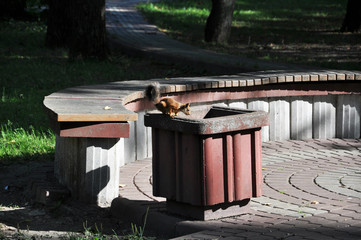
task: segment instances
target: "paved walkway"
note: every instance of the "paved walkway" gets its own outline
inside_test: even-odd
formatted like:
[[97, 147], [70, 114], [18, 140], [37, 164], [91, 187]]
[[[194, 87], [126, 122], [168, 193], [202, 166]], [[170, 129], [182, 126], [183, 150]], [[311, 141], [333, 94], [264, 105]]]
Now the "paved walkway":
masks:
[[263, 197], [253, 198], [251, 202], [251, 212], [235, 217], [209, 221], [189, 221], [166, 214], [165, 199], [152, 196], [151, 175], [152, 166], [150, 160], [139, 161], [125, 166], [121, 168], [121, 179], [120, 198], [112, 205], [113, 214], [120, 216], [131, 216], [133, 222], [139, 220], [144, 216], [146, 207], [150, 207], [147, 224], [148, 230], [168, 236], [181, 236], [175, 239], [315, 239], [361, 239], [361, 140], [347, 140], [333, 139], [329, 140], [292, 141], [263, 143]]
[[242, 57], [216, 53], [209, 51], [197, 48], [169, 38], [154, 26], [147, 23], [139, 12], [135, 9], [135, 5], [140, 2], [144, 2], [146, 0], [106, 0], [106, 24], [111, 44], [115, 47], [120, 48], [127, 53], [139, 56], [145, 56], [168, 62], [186, 64], [199, 70], [204, 69], [213, 73], [237, 73], [250, 71], [269, 70], [303, 70], [306, 68], [294, 65], [275, 63]]

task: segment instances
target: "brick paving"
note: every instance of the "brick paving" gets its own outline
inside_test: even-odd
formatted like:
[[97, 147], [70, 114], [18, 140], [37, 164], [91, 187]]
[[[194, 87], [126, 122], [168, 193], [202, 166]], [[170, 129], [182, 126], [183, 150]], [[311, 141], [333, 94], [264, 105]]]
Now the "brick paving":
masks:
[[[152, 166], [150, 159], [129, 164], [121, 168], [120, 191], [120, 196], [131, 201], [124, 203], [131, 213], [131, 208], [137, 209], [150, 207], [149, 220], [154, 231], [160, 233], [168, 231], [168, 235], [179, 236], [173, 239], [361, 239], [361, 196], [360, 192], [361, 180], [361, 140], [353, 140], [329, 139], [327, 140], [309, 140], [305, 141], [293, 140], [281, 142], [269, 142], [263, 143], [263, 196], [251, 199], [251, 209], [249, 213], [234, 217], [208, 221], [192, 221], [179, 218], [170, 215], [166, 212], [165, 199], [152, 196], [151, 174]], [[163, 223], [160, 227], [157, 223], [161, 218]]]

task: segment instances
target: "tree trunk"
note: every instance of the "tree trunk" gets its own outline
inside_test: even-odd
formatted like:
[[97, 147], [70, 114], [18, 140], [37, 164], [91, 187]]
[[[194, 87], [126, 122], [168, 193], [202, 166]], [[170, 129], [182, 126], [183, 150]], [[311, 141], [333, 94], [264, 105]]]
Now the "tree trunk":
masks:
[[47, 22], [46, 46], [51, 48], [64, 47], [68, 47], [70, 39], [69, 39], [72, 34], [73, 29], [72, 28], [72, 23], [70, 14], [71, 0], [48, 0], [49, 9], [48, 13]]
[[69, 57], [72, 59], [79, 57], [105, 59], [108, 54], [108, 50], [106, 42], [105, 11], [105, 0], [49, 0], [49, 7], [48, 26], [46, 40], [47, 47], [65, 47], [69, 48]]
[[71, 58], [75, 58], [79, 56], [88, 58], [92, 58], [105, 59], [108, 54], [108, 50], [106, 42], [105, 10], [105, 0], [72, 0], [72, 15], [74, 26], [73, 24], [74, 31], [71, 37], [71, 40], [69, 44], [69, 53]]
[[215, 42], [222, 43], [228, 41], [230, 35], [233, 16], [233, 12], [235, 4], [235, 0], [212, 0], [212, 7], [211, 12], [207, 20], [205, 31], [205, 41], [210, 42]]
[[348, 0], [347, 6], [347, 10], [342, 26], [340, 30], [342, 32], [356, 32], [360, 30], [361, 20], [361, 1], [359, 0]]

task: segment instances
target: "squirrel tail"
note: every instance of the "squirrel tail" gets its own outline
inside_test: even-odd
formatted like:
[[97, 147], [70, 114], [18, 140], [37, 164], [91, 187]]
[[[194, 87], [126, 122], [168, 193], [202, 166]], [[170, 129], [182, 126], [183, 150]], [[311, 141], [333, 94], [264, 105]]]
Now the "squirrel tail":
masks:
[[154, 82], [147, 86], [146, 90], [145, 91], [145, 95], [148, 100], [154, 102], [152, 103], [157, 103], [159, 102], [160, 94], [160, 84], [158, 82]]

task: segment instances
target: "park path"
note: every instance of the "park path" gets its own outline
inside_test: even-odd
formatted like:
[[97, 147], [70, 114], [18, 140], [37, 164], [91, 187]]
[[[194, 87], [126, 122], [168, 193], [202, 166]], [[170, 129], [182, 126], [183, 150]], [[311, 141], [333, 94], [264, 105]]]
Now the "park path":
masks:
[[113, 46], [119, 48], [126, 53], [141, 56], [145, 56], [170, 63], [185, 64], [199, 70], [204, 69], [213, 73], [235, 73], [264, 70], [304, 70], [304, 67], [287, 64], [275, 63], [231, 55], [217, 53], [192, 46], [172, 39], [168, 37], [162, 32], [158, 30], [156, 26], [149, 24], [135, 8], [135, 5], [146, 0], [128, 0], [124, 1], [118, 0], [106, 0], [106, 25], [110, 41]]

